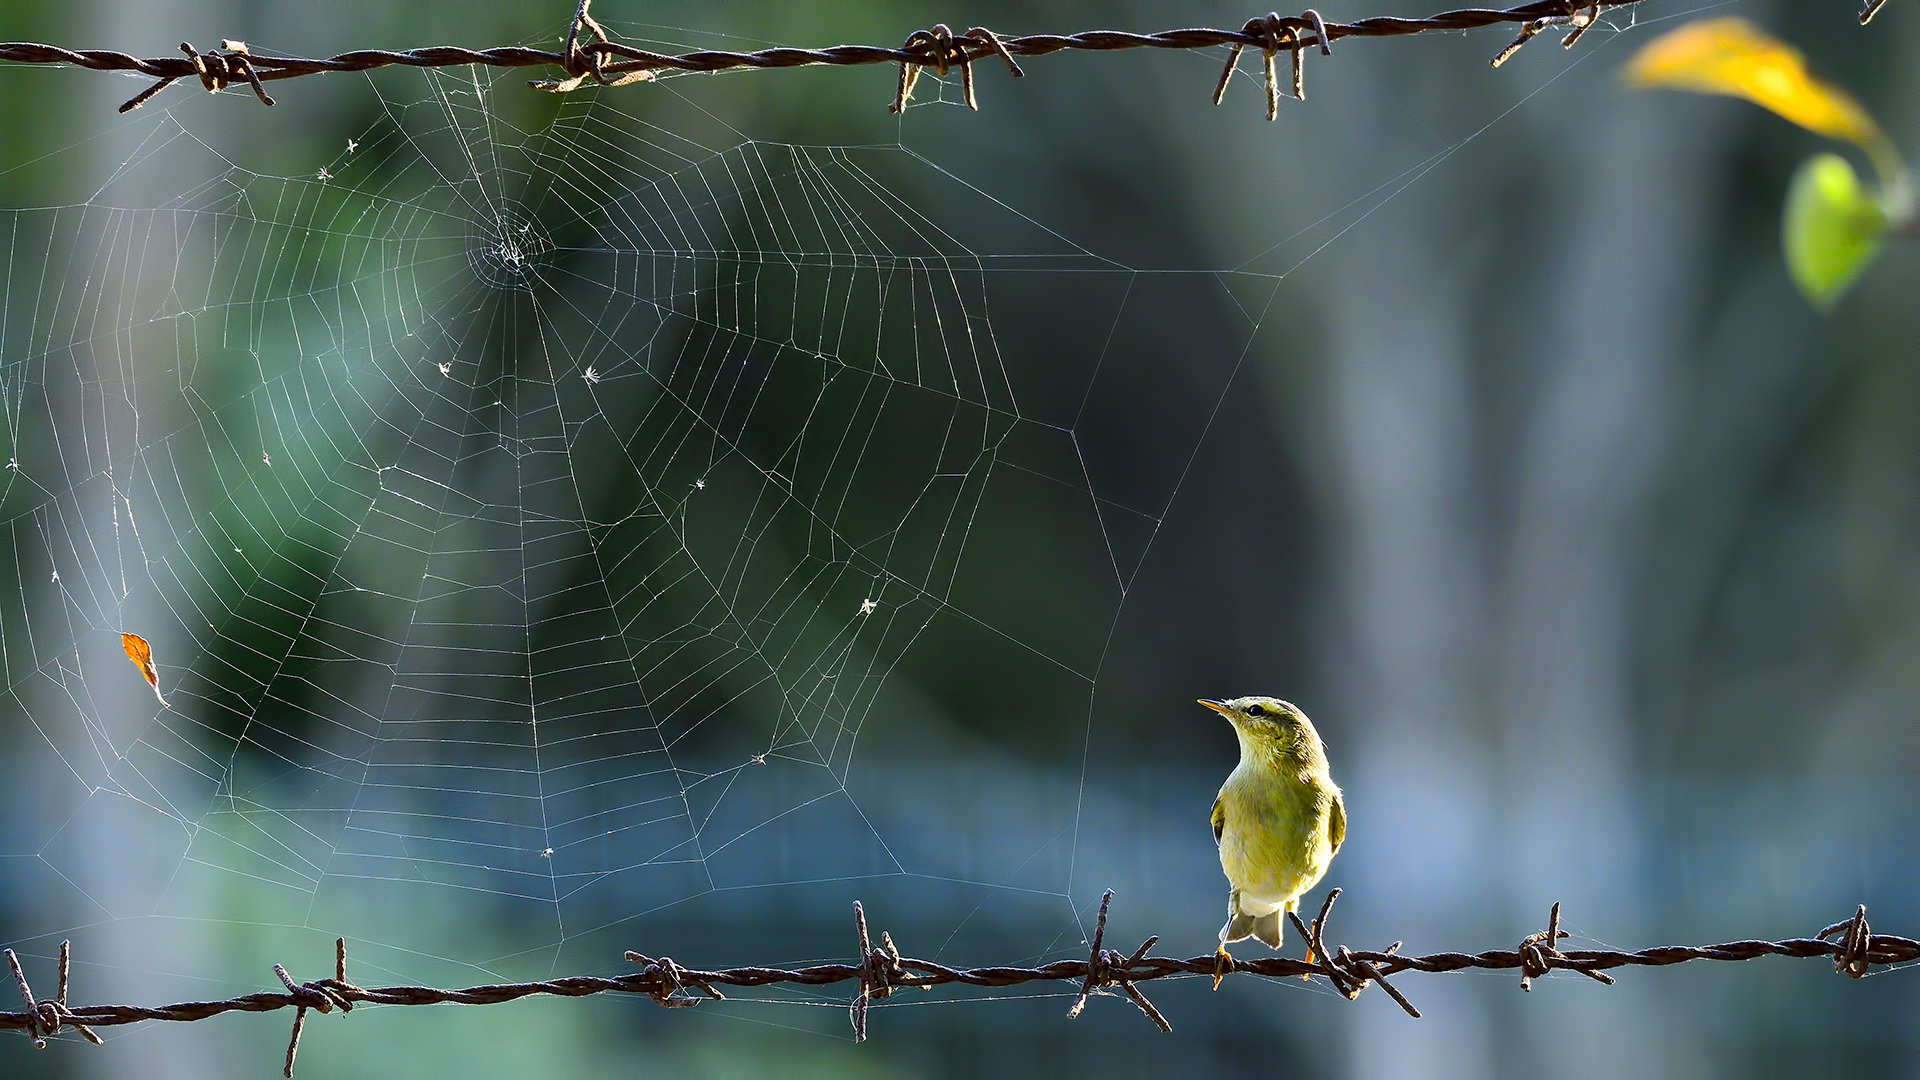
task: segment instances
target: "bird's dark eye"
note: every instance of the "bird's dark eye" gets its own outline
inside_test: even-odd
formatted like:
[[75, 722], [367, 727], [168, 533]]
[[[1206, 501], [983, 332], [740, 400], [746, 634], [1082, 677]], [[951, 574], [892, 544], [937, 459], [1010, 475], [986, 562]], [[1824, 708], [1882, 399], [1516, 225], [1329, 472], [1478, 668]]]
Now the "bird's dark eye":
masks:
[[1261, 704], [1255, 703], [1247, 707], [1245, 711], [1250, 717], [1259, 717], [1265, 714], [1266, 710]]

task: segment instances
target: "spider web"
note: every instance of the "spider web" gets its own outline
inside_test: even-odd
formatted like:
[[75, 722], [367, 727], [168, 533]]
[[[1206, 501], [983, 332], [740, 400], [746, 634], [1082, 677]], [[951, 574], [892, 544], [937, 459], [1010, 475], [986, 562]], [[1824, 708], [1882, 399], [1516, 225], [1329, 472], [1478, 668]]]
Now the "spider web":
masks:
[[[889, 682], [930, 630], [980, 659], [1088, 706], [1105, 635], [1178, 481], [1180, 456], [1105, 488], [1098, 473], [1125, 424], [1203, 431], [1202, 415], [1123, 416], [1098, 391], [1133, 359], [1112, 346], [1139, 275], [1077, 248], [903, 149], [702, 143], [584, 98], [523, 129], [496, 108], [489, 75], [459, 70], [414, 76], [411, 99], [380, 90], [383, 119], [311, 176], [252, 172], [194, 133], [189, 108], [167, 114], [111, 183], [83, 203], [4, 215], [11, 260], [3, 311], [7, 539], [21, 601], [4, 626], [8, 689], [34, 733], [20, 748], [66, 819], [16, 853], [71, 886], [70, 926], [156, 915], [197, 919], [205, 897], [239, 889], [291, 924], [395, 946], [423, 912], [480, 904], [504, 917], [515, 953], [552, 957], [581, 935], [717, 892], [899, 875], [1068, 899], [1054, 860], [952, 862], [901, 850], [850, 789], [863, 731], [889, 719]], [[136, 835], [149, 865], [116, 888], [72, 856], [77, 836]], [[1023, 382], [1003, 359], [996, 308], [1053, 335], [1058, 359]], [[961, 222], [930, 221], [898, 194], [912, 183], [954, 186], [974, 207]], [[132, 175], [200, 177], [152, 206], [121, 196]], [[164, 704], [120, 653], [123, 632], [152, 642]], [[1061, 852], [1072, 848], [1073, 807], [1060, 799], [1041, 823]], [[1045, 579], [1057, 570], [1100, 591], [1062, 610]], [[1021, 544], [1035, 513], [1072, 538], [1061, 551]], [[497, 959], [442, 940], [424, 952], [497, 970]]]
[[[689, 109], [674, 123], [585, 94], [523, 119], [521, 77], [460, 69], [372, 79], [381, 117], [312, 174], [261, 172], [202, 130], [207, 105], [174, 105], [105, 186], [80, 203], [0, 214], [10, 259], [0, 293], [6, 546], [17, 576], [0, 627], [7, 691], [27, 730], [8, 735], [40, 814], [11, 829], [6, 872], [64, 903], [36, 915], [38, 939], [151, 922], [270, 926], [347, 937], [372, 969], [419, 982], [596, 970], [697, 901], [737, 922], [817, 899], [841, 918], [846, 900], [886, 884], [956, 935], [987, 896], [1044, 913], [1054, 931], [1019, 944], [1032, 959], [1078, 952], [1087, 895], [1075, 876], [1095, 691], [1123, 604], [1240, 360], [1263, 325], [1278, 273], [1146, 271], [1091, 253], [905, 146], [807, 146], [750, 139]], [[1076, 757], [1015, 804], [935, 768], [889, 785], [889, 758], [864, 772], [863, 739], [913, 744], [934, 763], [954, 746], [927, 685], [951, 676], [956, 654], [975, 702], [1015, 691], [1053, 703]], [[177, 962], [200, 988], [260, 986], [257, 954], [240, 974], [206, 958]], [[151, 641], [164, 704], [122, 654], [123, 632]], [[1337, 225], [1363, 216], [1460, 144], [1342, 209]], [[1145, 394], [1176, 354], [1205, 394]]]

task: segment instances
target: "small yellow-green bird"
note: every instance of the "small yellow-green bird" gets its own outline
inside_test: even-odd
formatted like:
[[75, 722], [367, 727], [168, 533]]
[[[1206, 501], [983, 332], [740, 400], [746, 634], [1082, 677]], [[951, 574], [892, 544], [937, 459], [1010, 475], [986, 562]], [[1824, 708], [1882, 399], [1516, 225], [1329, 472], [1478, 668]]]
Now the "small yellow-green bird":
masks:
[[1198, 703], [1223, 715], [1232, 723], [1240, 745], [1240, 762], [1222, 785], [1212, 809], [1212, 826], [1223, 869], [1231, 887], [1226, 925], [1220, 931], [1220, 953], [1226, 955], [1226, 945], [1252, 936], [1277, 950], [1283, 943], [1282, 912], [1297, 911], [1299, 897], [1320, 881], [1345, 839], [1346, 818], [1341, 789], [1332, 781], [1324, 745], [1307, 716], [1292, 704], [1272, 697], [1252, 696], [1225, 701], [1200, 699]]

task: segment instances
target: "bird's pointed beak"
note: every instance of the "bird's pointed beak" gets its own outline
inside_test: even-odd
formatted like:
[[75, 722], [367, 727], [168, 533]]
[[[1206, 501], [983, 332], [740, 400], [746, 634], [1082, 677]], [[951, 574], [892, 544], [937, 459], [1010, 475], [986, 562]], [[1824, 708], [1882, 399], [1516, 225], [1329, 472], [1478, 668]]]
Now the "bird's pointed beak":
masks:
[[1197, 703], [1231, 719], [1232, 713], [1228, 706], [1222, 701], [1211, 699], [1198, 699]]

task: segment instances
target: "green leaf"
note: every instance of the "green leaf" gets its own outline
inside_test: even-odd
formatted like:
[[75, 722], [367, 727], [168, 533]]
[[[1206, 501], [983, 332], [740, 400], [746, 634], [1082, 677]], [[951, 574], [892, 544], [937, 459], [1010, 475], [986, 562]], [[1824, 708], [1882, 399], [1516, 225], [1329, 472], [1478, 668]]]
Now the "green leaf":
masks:
[[1889, 222], [1878, 199], [1864, 190], [1847, 160], [1827, 152], [1807, 160], [1796, 173], [1788, 192], [1783, 225], [1783, 249], [1791, 277], [1812, 305], [1823, 312], [1830, 309], [1877, 254]]

